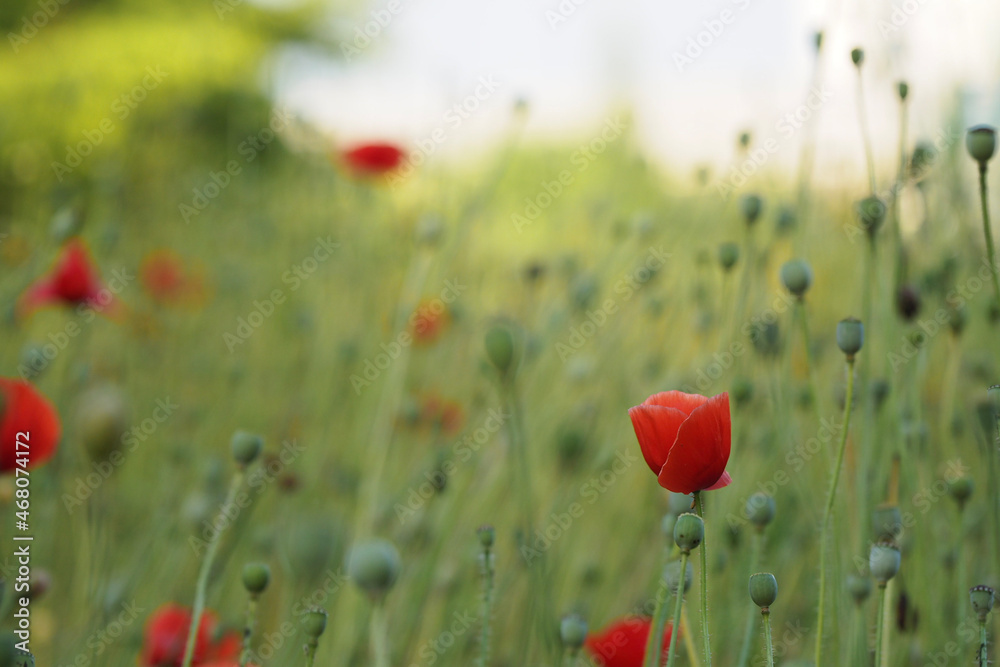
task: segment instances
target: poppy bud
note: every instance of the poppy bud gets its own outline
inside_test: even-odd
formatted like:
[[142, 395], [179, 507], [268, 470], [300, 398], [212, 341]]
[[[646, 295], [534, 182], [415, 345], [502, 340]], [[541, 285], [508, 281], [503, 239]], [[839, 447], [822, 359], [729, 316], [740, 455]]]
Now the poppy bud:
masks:
[[795, 211], [788, 207], [783, 207], [779, 213], [776, 224], [777, 233], [782, 235], [789, 233], [795, 229], [797, 221]]
[[951, 310], [949, 314], [949, 325], [953, 334], [957, 336], [961, 335], [967, 323], [967, 315], [964, 307], [960, 307]]
[[668, 492], [668, 511], [675, 516], [688, 512], [693, 508], [693, 495], [673, 492]]
[[755, 194], [748, 194], [741, 197], [740, 202], [740, 209], [748, 226], [752, 226], [756, 222], [760, 215], [763, 207], [763, 201], [761, 197]]
[[901, 101], [905, 101], [908, 96], [909, 88], [908, 83], [904, 81], [900, 81], [897, 85], [897, 91]]
[[978, 162], [981, 168], [985, 168], [987, 162], [992, 158], [996, 151], [996, 132], [994, 128], [988, 125], [978, 125], [969, 129], [966, 136], [966, 147], [971, 157]]
[[898, 538], [902, 530], [902, 516], [898, 506], [885, 504], [878, 507], [874, 510], [873, 515], [872, 522], [876, 540], [892, 540]]
[[357, 586], [373, 597], [385, 594], [394, 584], [398, 576], [401, 565], [399, 553], [392, 544], [384, 540], [374, 540], [357, 545], [353, 548], [348, 561], [348, 576]]
[[778, 589], [776, 579], [772, 573], [757, 573], [752, 575], [749, 580], [749, 593], [752, 600], [755, 604], [763, 609], [767, 609], [773, 604], [776, 599]]
[[303, 629], [306, 635], [311, 638], [316, 639], [322, 635], [326, 627], [328, 618], [328, 613], [323, 609], [318, 607], [314, 607], [307, 610], [303, 618]]
[[77, 431], [86, 450], [92, 459], [101, 462], [120, 449], [123, 436], [128, 428], [128, 420], [124, 397], [118, 389], [111, 385], [103, 385], [87, 390], [80, 398], [76, 412]]
[[735, 404], [739, 406], [746, 404], [752, 399], [754, 386], [751, 381], [744, 377], [740, 377], [734, 379], [730, 388], [730, 396]]
[[234, 459], [240, 464], [244, 466], [248, 465], [256, 459], [262, 450], [263, 444], [263, 440], [261, 436], [240, 430], [234, 433], [231, 440], [231, 449]]
[[948, 492], [958, 505], [959, 509], [963, 509], [965, 504], [971, 496], [974, 490], [974, 484], [972, 478], [964, 476], [951, 480], [948, 484]]
[[794, 259], [783, 264], [780, 270], [780, 278], [782, 283], [791, 294], [800, 298], [807, 292], [813, 281], [813, 275], [810, 265], [804, 260], [798, 259]]
[[856, 212], [863, 229], [872, 237], [878, 232], [884, 220], [887, 209], [886, 204], [878, 197], [873, 195], [860, 201], [856, 206]]
[[700, 545], [704, 537], [704, 523], [701, 517], [692, 513], [684, 513], [678, 517], [674, 527], [674, 538], [675, 542], [682, 552], [689, 552]]
[[513, 333], [507, 326], [498, 325], [491, 328], [485, 335], [485, 345], [487, 356], [490, 362], [499, 373], [502, 378], [506, 378], [512, 370], [515, 360], [515, 342]]
[[818, 53], [821, 50], [824, 38], [824, 34], [823, 31], [816, 31], [813, 36], [813, 41], [815, 49]]
[[588, 631], [588, 625], [584, 619], [576, 614], [571, 614], [566, 616], [561, 620], [560, 627], [560, 637], [562, 642], [565, 647], [573, 650], [577, 650], [582, 647], [586, 639]]
[[893, 542], [881, 542], [870, 547], [869, 567], [872, 575], [881, 587], [896, 575], [900, 567], [901, 557], [898, 547]]
[[477, 529], [477, 534], [481, 546], [485, 549], [491, 548], [495, 542], [495, 528], [491, 525], [484, 525]]
[[257, 595], [263, 592], [267, 588], [270, 578], [270, 570], [267, 564], [261, 563], [249, 563], [244, 566], [242, 573], [242, 582], [247, 591], [252, 595]]
[[851, 58], [852, 62], [855, 66], [860, 67], [864, 60], [864, 51], [860, 48], [854, 48], [851, 52]]
[[[663, 574], [668, 590], [676, 595], [678, 586], [681, 582], [681, 574], [680, 561], [672, 561], [665, 566]], [[683, 576], [683, 587], [682, 594], [686, 594], [692, 585], [694, 577], [693, 566], [689, 559], [686, 564]]]
[[994, 589], [988, 586], [982, 585], [978, 585], [970, 588], [970, 601], [980, 621], [984, 621], [987, 615], [991, 610], [994, 604]]
[[864, 338], [864, 328], [862, 322], [854, 318], [846, 318], [838, 323], [836, 330], [836, 338], [838, 346], [850, 361], [854, 356], [862, 347]]
[[739, 259], [740, 251], [739, 246], [735, 243], [727, 242], [719, 245], [717, 253], [718, 260], [723, 269], [727, 272], [732, 269]]
[[869, 597], [872, 587], [870, 578], [855, 575], [848, 575], [847, 580], [847, 588], [855, 603], [859, 606]]
[[756, 492], [749, 497], [745, 506], [745, 512], [750, 521], [760, 530], [767, 526], [773, 519], [775, 515], [776, 507], [775, 501], [773, 497], [762, 492]]
[[921, 303], [919, 293], [915, 287], [911, 285], [902, 285], [897, 294], [897, 310], [902, 319], [906, 321], [912, 321], [919, 312]]
[[748, 131], [744, 131], [740, 133], [738, 140], [739, 146], [744, 149], [748, 148], [752, 140], [752, 133]]
[[870, 382], [871, 400], [872, 400], [876, 410], [878, 410], [883, 405], [889, 394], [891, 388], [889, 382], [883, 378], [875, 378]]

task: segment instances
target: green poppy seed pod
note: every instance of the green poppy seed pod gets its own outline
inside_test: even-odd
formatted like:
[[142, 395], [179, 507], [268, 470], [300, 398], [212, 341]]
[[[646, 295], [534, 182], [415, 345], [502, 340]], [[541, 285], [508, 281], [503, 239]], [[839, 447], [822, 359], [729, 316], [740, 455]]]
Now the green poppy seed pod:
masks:
[[850, 359], [862, 348], [864, 337], [864, 328], [862, 322], [854, 318], [846, 318], [838, 323], [836, 330], [836, 339], [838, 346], [846, 356]]
[[953, 335], [960, 336], [963, 332], [967, 323], [967, 315], [965, 307], [960, 307], [951, 310], [949, 313], [949, 325]]
[[779, 213], [776, 223], [776, 228], [779, 235], [783, 235], [789, 233], [796, 228], [797, 220], [795, 211], [788, 207], [783, 207]]
[[881, 542], [871, 547], [869, 562], [869, 567], [872, 575], [878, 583], [882, 586], [896, 575], [900, 567], [901, 561], [900, 551], [896, 545], [890, 542]]
[[757, 573], [752, 575], [749, 580], [749, 593], [752, 600], [755, 604], [763, 609], [769, 608], [773, 604], [776, 599], [778, 589], [776, 579], [772, 573]]
[[270, 579], [270, 568], [265, 563], [249, 563], [244, 566], [242, 573], [242, 582], [247, 591], [253, 595], [261, 594], [268, 586]]
[[776, 510], [776, 505], [773, 497], [762, 492], [756, 492], [749, 497], [746, 503], [745, 508], [746, 515], [751, 522], [760, 530], [767, 526], [774, 518]]
[[263, 440], [261, 436], [240, 430], [234, 433], [231, 440], [231, 451], [236, 462], [242, 465], [248, 465], [254, 461], [259, 455], [263, 446]]
[[877, 196], [873, 195], [860, 201], [856, 206], [856, 212], [860, 223], [863, 229], [872, 237], [878, 232], [884, 221], [886, 215], [887, 209], [885, 202]]
[[358, 587], [374, 597], [383, 595], [392, 587], [398, 577], [401, 566], [400, 556], [396, 548], [390, 542], [383, 540], [373, 540], [355, 546], [351, 552], [348, 563], [348, 576]]
[[726, 242], [719, 245], [717, 253], [718, 260], [724, 271], [729, 272], [739, 260], [740, 252], [739, 246], [735, 243], [730, 242]]
[[571, 614], [566, 616], [561, 620], [560, 627], [560, 637], [564, 647], [574, 650], [580, 649], [583, 645], [586, 639], [588, 632], [588, 625], [584, 619], [576, 614]]
[[668, 512], [676, 516], [686, 512], [690, 512], [693, 506], [693, 498], [692, 494], [686, 494], [674, 492], [668, 492]]
[[515, 342], [513, 333], [508, 326], [498, 325], [491, 328], [486, 334], [484, 339], [487, 356], [490, 362], [498, 372], [502, 378], [506, 378], [512, 371], [515, 360]]
[[870, 595], [872, 588], [871, 580], [867, 577], [855, 575], [848, 575], [847, 580], [847, 588], [856, 605], [860, 606]]
[[679, 515], [674, 527], [674, 540], [678, 547], [683, 551], [689, 552], [699, 546], [703, 540], [704, 536], [704, 523], [701, 517], [692, 513], [686, 513]]
[[123, 437], [128, 429], [129, 419], [124, 397], [120, 390], [111, 385], [100, 385], [87, 390], [80, 396], [76, 411], [76, 430], [87, 452], [94, 461], [103, 461], [121, 449]]
[[477, 529], [477, 535], [481, 546], [485, 549], [491, 548], [495, 542], [495, 528], [491, 525], [484, 525]]
[[994, 603], [994, 589], [988, 586], [982, 585], [978, 585], [970, 588], [970, 601], [975, 612], [977, 613], [979, 620], [983, 621], [991, 610]]
[[316, 639], [322, 635], [325, 630], [328, 619], [328, 614], [323, 608], [313, 607], [306, 611], [303, 618], [303, 630], [307, 636]]
[[909, 89], [908, 83], [904, 81], [900, 81], [897, 85], [897, 91], [901, 101], [905, 101], [908, 97]]
[[891, 386], [887, 380], [883, 378], [876, 378], [871, 381], [870, 386], [871, 398], [876, 410], [880, 409], [888, 397], [891, 389]]
[[851, 58], [852, 62], [855, 66], [860, 67], [864, 60], [864, 53], [863, 49], [859, 48], [854, 48], [851, 52]]
[[730, 389], [730, 395], [735, 405], [740, 406], [747, 404], [753, 398], [754, 385], [750, 380], [744, 377], [738, 377], [733, 380]]
[[752, 133], [748, 131], [742, 131], [739, 136], [739, 143], [740, 147], [744, 149], [748, 148], [752, 140]]
[[969, 129], [966, 136], [966, 147], [971, 157], [978, 162], [981, 168], [985, 168], [986, 164], [994, 155], [996, 151], [996, 131], [992, 126], [986, 125], [978, 125]]
[[813, 36], [813, 42], [815, 50], [818, 52], [821, 50], [823, 43], [824, 39], [824, 35], [823, 31], [816, 31]]
[[661, 518], [661, 530], [666, 538], [670, 541], [673, 537], [673, 533], [676, 522], [676, 515], [668, 512]]
[[872, 517], [872, 525], [876, 540], [881, 541], [897, 539], [902, 531], [902, 516], [898, 506], [886, 504], [878, 507], [874, 510]]
[[783, 264], [780, 270], [780, 280], [787, 290], [794, 296], [801, 297], [807, 292], [811, 285], [813, 280], [813, 274], [810, 265], [804, 260], [798, 259], [794, 259]]
[[964, 476], [951, 480], [948, 484], [948, 491], [950, 495], [956, 502], [961, 510], [974, 492], [974, 484], [972, 478]]
[[[676, 594], [678, 586], [681, 582], [681, 574], [680, 561], [676, 560], [666, 564], [663, 573], [664, 579], [668, 589], [672, 594]], [[682, 594], [686, 594], [690, 589], [693, 583], [694, 577], [693, 565], [689, 560], [686, 564], [683, 576], [683, 589]]]
[[741, 197], [740, 202], [740, 209], [745, 220], [748, 226], [754, 224], [761, 214], [763, 207], [763, 201], [761, 197], [755, 194], [748, 194]]

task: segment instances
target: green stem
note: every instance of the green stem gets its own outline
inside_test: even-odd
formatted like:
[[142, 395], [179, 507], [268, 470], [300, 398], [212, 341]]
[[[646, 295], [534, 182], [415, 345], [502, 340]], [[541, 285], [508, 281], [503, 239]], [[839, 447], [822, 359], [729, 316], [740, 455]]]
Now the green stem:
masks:
[[[192, 663], [198, 630], [204, 609], [208, 580], [221, 538], [222, 530], [215, 530], [210, 539], [197, 581], [195, 597], [184, 655], [182, 662], [182, 667], [191, 667]], [[227, 496], [213, 525], [225, 525], [224, 522], [232, 513], [230, 509], [233, 505], [244, 480], [244, 472], [241, 466], [233, 476]]]
[[[666, 667], [673, 667], [677, 651], [677, 638], [680, 633], [683, 598], [684, 586], [689, 552], [682, 552], [680, 564], [680, 571], [677, 589], [675, 592], [675, 604], [673, 618], [673, 624]], [[660, 647], [662, 645], [662, 630], [659, 634]], [[647, 657], [650, 652], [647, 646]]]
[[565, 663], [566, 667], [574, 667], [577, 663], [577, 658], [579, 650], [575, 648], [571, 648], [566, 652]]
[[879, 598], [877, 610], [877, 624], [875, 652], [875, 667], [882, 667], [883, 654], [882, 649], [884, 626], [884, 611], [886, 596], [886, 584], [882, 582], [878, 585], [879, 591]]
[[[737, 664], [738, 667], [745, 667], [749, 664], [753, 641], [753, 632], [756, 619], [755, 619], [757, 607], [751, 602], [748, 609], [747, 621], [745, 625], [743, 640]], [[751, 575], [758, 571], [761, 556], [763, 541], [763, 532], [759, 530], [754, 534], [754, 543], [751, 555], [749, 571]]]
[[764, 607], [761, 611], [763, 622], [767, 662], [768, 667], [774, 667], [774, 662], [772, 642], [770, 620], [769, 618], [770, 614], [768, 607]]
[[980, 643], [978, 653], [978, 663], [979, 667], [988, 667], [988, 657], [987, 638], [985, 617], [980, 620]]
[[[997, 489], [1000, 485], [997, 479], [998, 454], [1000, 454], [1000, 414], [998, 414], [996, 419], [997, 435], [991, 448], [988, 438], [986, 444], [990, 454], [987, 458], [988, 470], [987, 468], [988, 477], [991, 489]], [[996, 523], [994, 532], [995, 546], [995, 562], [1000, 561], [1000, 494], [995, 494], [996, 508], [994, 512], [994, 516]]]
[[489, 663], [491, 635], [491, 625], [493, 597], [494, 574], [491, 551], [489, 547], [484, 547], [481, 557], [482, 561], [481, 567], [483, 582], [482, 617], [482, 623], [480, 643], [480, 656], [479, 663], [480, 667], [486, 667]]
[[306, 655], [305, 667], [313, 667], [316, 653], [318, 646], [318, 639], [310, 637], [304, 647], [305, 657]]
[[986, 240], [987, 250], [995, 296], [997, 303], [997, 307], [1000, 308], [1000, 271], [997, 266], [989, 213], [987, 189], [987, 171], [986, 162], [981, 162], [979, 170], [979, 185], [985, 240]]
[[374, 667], [390, 667], [388, 630], [384, 604], [382, 600], [377, 600], [373, 606], [370, 629], [370, 634], [371, 648], [373, 657]]
[[[665, 572], [661, 571], [658, 594], [655, 599], [655, 607], [650, 632], [647, 639], [647, 643], [643, 663], [644, 667], [659, 667], [662, 648], [663, 635], [665, 630], [667, 605], [666, 601], [669, 597], [669, 587], [665, 576]], [[683, 567], [686, 567], [686, 559], [682, 561], [681, 582], [684, 574]]]
[[898, 290], [904, 279], [903, 246], [901, 224], [900, 197], [905, 183], [906, 161], [906, 146], [908, 122], [908, 107], [905, 101], [901, 100], [900, 117], [899, 163], [897, 178], [892, 196], [893, 200], [893, 231], [895, 247], [894, 288]]
[[814, 659], [816, 667], [820, 667], [822, 656], [822, 644], [824, 624], [826, 581], [826, 571], [827, 533], [830, 522], [845, 451], [848, 432], [852, 409], [854, 385], [854, 356], [847, 358], [847, 367], [848, 375], [842, 431], [821, 525], [820, 543], [820, 576], [817, 621], [817, 634]]
[[858, 68], [858, 111], [866, 158], [871, 193], [874, 195], [877, 191], [875, 173], [875, 166], [870, 136], [865, 109], [863, 82], [860, 65]]
[[255, 625], [255, 619], [257, 603], [257, 596], [252, 593], [248, 602], [246, 623], [243, 634], [243, 645], [239, 663], [239, 667], [245, 667], [250, 660], [251, 654], [251, 642], [253, 629]]
[[[703, 541], [699, 548], [701, 559], [701, 616], [705, 658], [707, 667], [712, 667], [708, 617], [707, 565], [707, 557], [706, 540]], [[704, 501], [701, 491], [695, 491], [694, 496], [698, 516], [704, 520]], [[682, 576], [686, 573], [682, 572]]]

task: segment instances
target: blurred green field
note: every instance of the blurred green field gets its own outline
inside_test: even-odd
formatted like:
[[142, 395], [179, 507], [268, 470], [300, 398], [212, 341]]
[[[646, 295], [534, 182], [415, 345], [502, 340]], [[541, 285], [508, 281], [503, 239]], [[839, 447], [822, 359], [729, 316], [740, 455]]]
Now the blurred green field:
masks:
[[[320, 140], [296, 126], [247, 156], [239, 147], [269, 124], [270, 110], [259, 96], [206, 83], [207, 99], [187, 80], [184, 95], [119, 135], [62, 184], [48, 173], [49, 158], [105, 114], [102, 101], [58, 129], [37, 129], [57, 149], [4, 137], [0, 299], [4, 306], [0, 368], [7, 378], [26, 372], [58, 408], [66, 432], [56, 459], [32, 474], [33, 568], [51, 575], [51, 587], [32, 604], [34, 653], [38, 665], [135, 665], [147, 616], [167, 601], [191, 605], [202, 554], [233, 471], [228, 442], [238, 428], [265, 436], [265, 456], [249, 470], [248, 502], [225, 527], [206, 602], [229, 628], [242, 629], [247, 598], [238, 573], [249, 560], [269, 563], [273, 581], [261, 599], [255, 649], [266, 665], [303, 665], [301, 620], [307, 606], [319, 603], [331, 613], [316, 665], [374, 665], [368, 642], [370, 603], [346, 578], [344, 560], [352, 543], [372, 536], [392, 540], [402, 554], [402, 574], [386, 600], [392, 665], [467, 665], [477, 657], [482, 612], [476, 528], [489, 523], [498, 531], [492, 665], [558, 665], [558, 618], [578, 611], [594, 630], [627, 613], [649, 613], [667, 542], [659, 527], [669, 499], [643, 461], [626, 410], [656, 392], [674, 388], [709, 395], [729, 390], [733, 401], [732, 486], [706, 494], [714, 664], [735, 666], [751, 604], [745, 592], [754, 531], [743, 510], [750, 495], [761, 490], [777, 500], [760, 567], [778, 578], [780, 594], [772, 610], [777, 664], [812, 658], [815, 637], [819, 523], [842, 417], [846, 368], [833, 336], [839, 319], [862, 315], [864, 290], [871, 286], [873, 316], [857, 366], [889, 391], [874, 408], [872, 385], [861, 386], [834, 516], [827, 663], [855, 665], [859, 626], [874, 632], [874, 595], [856, 609], [844, 586], [847, 574], [865, 574], [875, 506], [894, 497], [904, 519], [902, 569], [890, 588], [891, 665], [969, 664], [979, 644], [967, 640], [969, 586], [997, 583], [996, 451], [985, 389], [997, 380], [990, 284], [979, 275], [984, 253], [973, 164], [959, 141], [942, 152], [921, 182], [904, 188], [903, 219], [927, 222], [905, 236], [908, 282], [919, 292], [919, 312], [907, 321], [898, 314], [890, 223], [878, 235], [877, 275], [865, 276], [866, 239], [857, 233], [854, 203], [866, 194], [825, 182], [815, 189], [808, 215], [777, 224], [795, 204], [795, 177], [762, 173], [736, 194], [760, 193], [765, 203], [747, 266], [747, 232], [736, 195], [727, 201], [693, 175], [666, 172], [647, 163], [623, 108], [624, 133], [591, 159], [581, 149], [601, 132], [565, 144], [526, 146], [515, 135], [462, 167], [431, 164], [396, 185], [354, 177], [328, 159]], [[58, 255], [53, 223], [75, 215], [105, 279], [120, 275], [123, 317], [89, 319], [56, 308], [19, 318], [16, 300]], [[517, 549], [523, 490], [515, 486], [510, 407], [483, 352], [483, 334], [499, 322], [517, 330], [523, 356], [515, 384], [531, 478], [529, 552]], [[89, 455], [78, 429], [80, 396], [110, 382], [127, 398], [127, 432], [120, 466]], [[146, 257], [171, 249], [198, 287], [196, 297], [174, 305], [156, 300], [141, 277]], [[811, 344], [808, 356], [778, 269], [794, 256], [809, 260], [816, 277], [804, 303]], [[242, 47], [257, 53], [245, 27], [210, 65], [192, 57], [192, 69], [224, 78], [244, 66]], [[445, 302], [440, 332], [427, 341], [406, 343], [416, 308]], [[241, 168], [189, 221], [183, 211], [232, 160]], [[13, 534], [13, 478], [0, 479], [1, 534]], [[32, 90], [12, 63], [0, 61], [0, 86], [7, 96]], [[949, 495], [949, 481], [970, 476], [976, 489], [962, 513]], [[740, 260], [728, 274], [717, 263], [718, 246], [731, 240], [742, 247]], [[40, 108], [26, 104], [3, 116], [11, 128], [30, 123]], [[695, 643], [699, 645], [696, 584], [687, 598]], [[764, 664], [756, 624], [753, 665]], [[3, 572], [10, 573], [12, 551], [4, 538]], [[547, 614], [547, 634], [535, 632], [536, 614]], [[553, 198], [553, 184], [565, 170], [572, 175]], [[899, 460], [898, 489], [890, 484], [894, 456]], [[448, 421], [427, 406], [449, 405]], [[955, 332], [956, 310], [967, 324]]]

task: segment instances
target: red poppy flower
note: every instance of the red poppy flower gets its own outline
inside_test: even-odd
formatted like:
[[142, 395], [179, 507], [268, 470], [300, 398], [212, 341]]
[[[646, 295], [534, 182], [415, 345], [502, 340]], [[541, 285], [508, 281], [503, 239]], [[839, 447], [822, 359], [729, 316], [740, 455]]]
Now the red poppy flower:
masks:
[[[14, 379], [0, 378], [0, 473], [11, 471], [16, 467], [18, 454], [28, 453], [27, 468], [33, 468], [44, 463], [54, 455], [61, 435], [61, 426], [57, 413], [49, 401], [43, 396], [28, 382]], [[29, 449], [16, 450], [18, 441], [27, 443]], [[28, 433], [27, 441], [23, 435], [18, 438], [17, 433]]]
[[[631, 618], [617, 621], [609, 625], [601, 632], [589, 635], [586, 640], [585, 645], [597, 664], [606, 667], [642, 667], [651, 626], [651, 620], [647, 618]], [[664, 634], [661, 659], [658, 664], [662, 664], [667, 656], [671, 634], [671, 627], [668, 623]]]
[[162, 303], [193, 303], [199, 301], [204, 292], [204, 287], [200, 275], [196, 272], [186, 268], [182, 259], [174, 251], [163, 249], [151, 251], [143, 260], [139, 272], [139, 277], [143, 287], [155, 301]]
[[71, 306], [86, 304], [99, 311], [114, 309], [115, 303], [112, 294], [103, 284], [84, 244], [75, 238], [68, 242], [50, 274], [40, 279], [27, 289], [21, 298], [21, 307], [29, 312], [50, 304], [60, 304]]
[[405, 152], [397, 146], [387, 143], [371, 143], [357, 146], [344, 152], [343, 156], [349, 167], [360, 174], [373, 175], [383, 174], [399, 167], [406, 156]]
[[417, 343], [426, 344], [433, 342], [443, 331], [449, 320], [447, 309], [443, 302], [439, 300], [434, 300], [420, 303], [410, 318], [410, 327], [414, 338]]
[[[191, 610], [174, 603], [167, 603], [156, 610], [147, 620], [140, 663], [141, 667], [181, 667], [191, 620]], [[241, 647], [239, 632], [229, 633], [217, 639], [215, 637], [218, 621], [214, 613], [207, 611], [202, 616], [195, 641], [193, 665], [203, 666], [212, 661], [237, 660]]]
[[678, 391], [667, 391], [650, 396], [642, 405], [631, 408], [629, 414], [644, 457], [648, 465], [658, 476], [659, 485], [678, 494], [723, 488], [733, 480], [725, 470], [730, 455], [731, 441], [731, 421], [728, 392], [710, 398]]
[[433, 427], [440, 428], [445, 434], [453, 434], [459, 430], [463, 421], [463, 412], [461, 404], [452, 400], [442, 398], [436, 395], [425, 397], [422, 408], [422, 419]]

